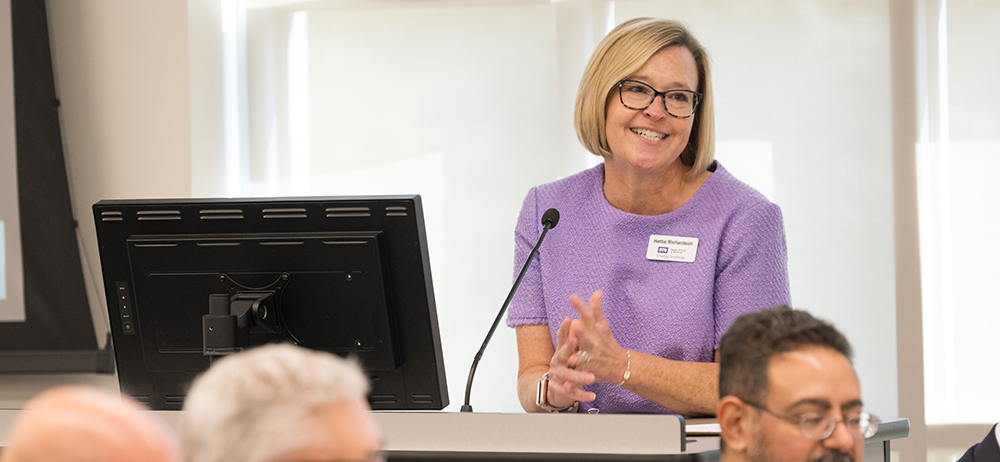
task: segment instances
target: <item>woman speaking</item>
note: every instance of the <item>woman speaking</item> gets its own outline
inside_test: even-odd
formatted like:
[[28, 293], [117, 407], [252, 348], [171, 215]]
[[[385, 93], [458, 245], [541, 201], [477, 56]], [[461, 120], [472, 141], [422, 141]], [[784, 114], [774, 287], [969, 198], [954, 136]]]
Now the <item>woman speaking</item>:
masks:
[[669, 20], [638, 18], [619, 25], [601, 41], [586, 67], [575, 102], [574, 126], [584, 147], [605, 159], [602, 164], [561, 180], [532, 188], [524, 201], [515, 232], [517, 272], [540, 234], [539, 216], [550, 207], [560, 210], [559, 227], [547, 235], [511, 304], [507, 323], [516, 329], [519, 359], [518, 392], [523, 408], [530, 412], [646, 413], [713, 414], [717, 400], [718, 368], [716, 353], [719, 339], [734, 319], [743, 313], [790, 303], [785, 240], [780, 209], [755, 190], [735, 178], [714, 159], [714, 122], [709, 60], [704, 48], [683, 25]]

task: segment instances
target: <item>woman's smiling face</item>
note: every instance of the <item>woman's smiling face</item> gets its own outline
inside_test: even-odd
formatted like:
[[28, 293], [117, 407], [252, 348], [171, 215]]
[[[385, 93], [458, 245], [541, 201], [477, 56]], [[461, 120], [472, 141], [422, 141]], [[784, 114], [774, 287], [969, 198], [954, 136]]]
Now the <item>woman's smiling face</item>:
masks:
[[[612, 156], [605, 161], [613, 163], [618, 167], [654, 172], [666, 169], [679, 160], [680, 155], [688, 143], [695, 117], [679, 118], [668, 114], [664, 106], [662, 96], [658, 96], [646, 109], [636, 110], [625, 107], [620, 100], [617, 86], [609, 96], [607, 101], [606, 133]], [[691, 52], [684, 46], [670, 46], [661, 49], [651, 56], [642, 68], [627, 78], [648, 84], [658, 91], [679, 89], [697, 91], [699, 82], [697, 64]]]

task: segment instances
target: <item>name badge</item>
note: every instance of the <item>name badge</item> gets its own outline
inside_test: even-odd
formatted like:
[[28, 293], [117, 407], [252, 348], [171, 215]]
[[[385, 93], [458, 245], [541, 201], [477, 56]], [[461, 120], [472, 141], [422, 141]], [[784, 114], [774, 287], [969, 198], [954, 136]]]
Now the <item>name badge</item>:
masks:
[[698, 243], [698, 238], [655, 235], [650, 235], [646, 257], [649, 260], [691, 262], [695, 261], [696, 254]]

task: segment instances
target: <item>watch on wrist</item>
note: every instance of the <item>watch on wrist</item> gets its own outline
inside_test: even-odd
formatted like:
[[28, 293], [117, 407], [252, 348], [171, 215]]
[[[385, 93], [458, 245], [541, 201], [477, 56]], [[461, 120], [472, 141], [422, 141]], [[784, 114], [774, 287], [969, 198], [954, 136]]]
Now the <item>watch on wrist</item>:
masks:
[[536, 403], [537, 406], [546, 411], [555, 413], [566, 412], [575, 412], [579, 405], [578, 401], [564, 407], [555, 407], [549, 404], [547, 400], [547, 394], [549, 379], [549, 374], [547, 371], [541, 378], [537, 384]]

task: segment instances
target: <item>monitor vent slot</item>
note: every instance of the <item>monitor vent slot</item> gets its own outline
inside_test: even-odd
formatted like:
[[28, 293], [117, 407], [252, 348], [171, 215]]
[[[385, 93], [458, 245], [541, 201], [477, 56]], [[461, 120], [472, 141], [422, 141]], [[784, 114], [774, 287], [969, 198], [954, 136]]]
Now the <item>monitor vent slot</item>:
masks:
[[130, 396], [134, 399], [140, 403], [148, 407], [149, 406], [151, 405], [151, 399], [150, 395], [138, 395], [136, 396]]
[[122, 212], [118, 211], [101, 211], [102, 221], [121, 221], [123, 220], [122, 216]]
[[180, 220], [181, 218], [179, 210], [153, 210], [149, 211], [137, 211], [138, 220], [143, 221], [170, 220]]
[[396, 394], [374, 394], [369, 396], [369, 401], [373, 404], [396, 404], [398, 400]]
[[289, 245], [301, 245], [305, 243], [302, 241], [260, 241], [260, 245], [268, 246], [270, 245], [274, 246]]
[[165, 403], [170, 404], [182, 405], [185, 399], [185, 395], [164, 395], [164, 399]]
[[305, 208], [283, 208], [279, 209], [263, 209], [263, 219], [290, 219], [307, 218], [308, 216]]
[[161, 242], [157, 243], [134, 243], [135, 247], [144, 248], [169, 247], [175, 247], [179, 245], [175, 242]]
[[195, 246], [204, 247], [211, 247], [232, 246], [237, 246], [242, 245], [238, 242], [197, 242]]
[[433, 395], [427, 394], [411, 394], [410, 398], [412, 403], [417, 404], [434, 404]]
[[408, 216], [406, 207], [402, 206], [387, 206], [385, 210], [386, 210], [386, 216], [393, 216], [404, 217]]
[[371, 211], [369, 207], [328, 207], [325, 209], [327, 218], [339, 218], [362, 217], [371, 217]]
[[244, 217], [242, 209], [208, 209], [199, 211], [200, 219], [205, 220], [242, 220]]

